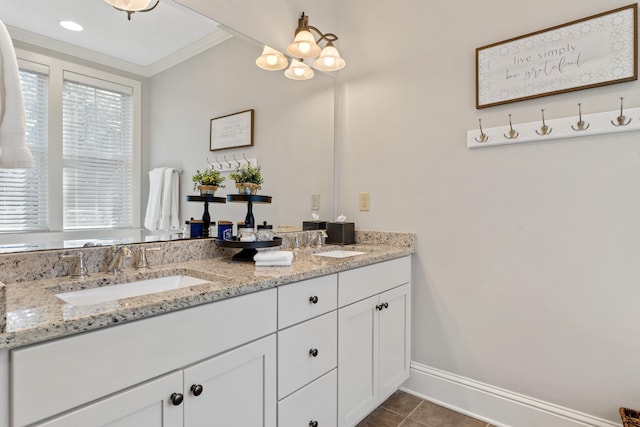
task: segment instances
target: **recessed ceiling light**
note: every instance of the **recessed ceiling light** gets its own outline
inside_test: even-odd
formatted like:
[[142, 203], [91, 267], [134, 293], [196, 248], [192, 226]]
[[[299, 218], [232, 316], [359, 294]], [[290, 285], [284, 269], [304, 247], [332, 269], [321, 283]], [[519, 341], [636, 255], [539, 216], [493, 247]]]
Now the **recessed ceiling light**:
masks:
[[61, 21], [60, 25], [67, 30], [79, 32], [77, 31], [83, 31], [83, 27], [79, 24], [73, 21]]

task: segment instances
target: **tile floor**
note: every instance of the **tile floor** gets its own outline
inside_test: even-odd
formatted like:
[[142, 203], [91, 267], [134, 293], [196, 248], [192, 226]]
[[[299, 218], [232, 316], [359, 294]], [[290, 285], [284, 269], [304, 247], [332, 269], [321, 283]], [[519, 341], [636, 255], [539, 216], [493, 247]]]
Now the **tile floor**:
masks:
[[478, 420], [437, 405], [401, 391], [397, 391], [377, 408], [373, 412], [357, 425], [357, 427], [494, 427], [484, 422]]

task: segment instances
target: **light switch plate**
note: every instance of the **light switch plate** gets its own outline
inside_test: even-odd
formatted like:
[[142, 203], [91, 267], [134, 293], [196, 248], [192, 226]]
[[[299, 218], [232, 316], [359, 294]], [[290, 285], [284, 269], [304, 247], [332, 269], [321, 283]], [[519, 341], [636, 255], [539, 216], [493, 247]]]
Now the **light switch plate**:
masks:
[[311, 198], [311, 210], [319, 210], [319, 204], [320, 194], [318, 193], [312, 193]]
[[359, 210], [362, 211], [369, 211], [370, 209], [370, 193], [368, 192], [361, 192], [359, 195]]

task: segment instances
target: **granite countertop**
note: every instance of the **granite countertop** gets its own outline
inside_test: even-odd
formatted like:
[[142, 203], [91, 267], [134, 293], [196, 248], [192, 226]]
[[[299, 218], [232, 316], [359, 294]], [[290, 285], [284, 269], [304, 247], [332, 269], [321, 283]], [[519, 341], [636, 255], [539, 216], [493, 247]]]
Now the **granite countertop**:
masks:
[[[0, 349], [13, 348], [134, 320], [275, 287], [281, 285], [342, 271], [409, 255], [414, 248], [379, 244], [356, 244], [344, 248], [366, 253], [346, 258], [332, 258], [317, 256], [308, 251], [297, 252], [291, 267], [257, 267], [251, 262], [234, 262], [228, 257], [217, 257], [208, 259], [155, 266], [146, 271], [128, 269], [118, 276], [106, 273], [95, 273], [86, 279], [73, 279], [69, 277], [52, 278], [6, 284], [6, 329], [0, 336]], [[55, 293], [158, 277], [170, 276], [175, 274], [184, 274], [211, 281], [196, 286], [87, 306], [72, 306], [56, 297]], [[327, 246], [324, 250], [337, 249]]]

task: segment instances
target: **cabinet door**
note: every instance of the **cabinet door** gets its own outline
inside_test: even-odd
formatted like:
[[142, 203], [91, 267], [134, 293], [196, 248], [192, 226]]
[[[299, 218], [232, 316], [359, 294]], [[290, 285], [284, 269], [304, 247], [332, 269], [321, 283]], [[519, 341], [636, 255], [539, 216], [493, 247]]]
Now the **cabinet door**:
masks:
[[378, 353], [377, 349], [378, 341], [378, 315], [376, 307], [379, 299], [377, 295], [338, 310], [338, 426], [351, 427], [378, 405]]
[[410, 285], [404, 285], [381, 294], [379, 303], [383, 308], [379, 312], [380, 331], [379, 336], [379, 352], [380, 356], [379, 369], [379, 388], [379, 400], [382, 401], [392, 394], [410, 375], [410, 344], [411, 294]]
[[180, 393], [183, 388], [181, 372], [173, 373], [102, 400], [78, 410], [44, 423], [36, 425], [50, 427], [106, 426], [113, 427], [178, 427], [182, 426], [184, 404], [173, 405], [170, 398], [173, 393]]
[[209, 426], [234, 427], [276, 427], [276, 341], [275, 334], [220, 355], [184, 370], [185, 406], [185, 427]]

